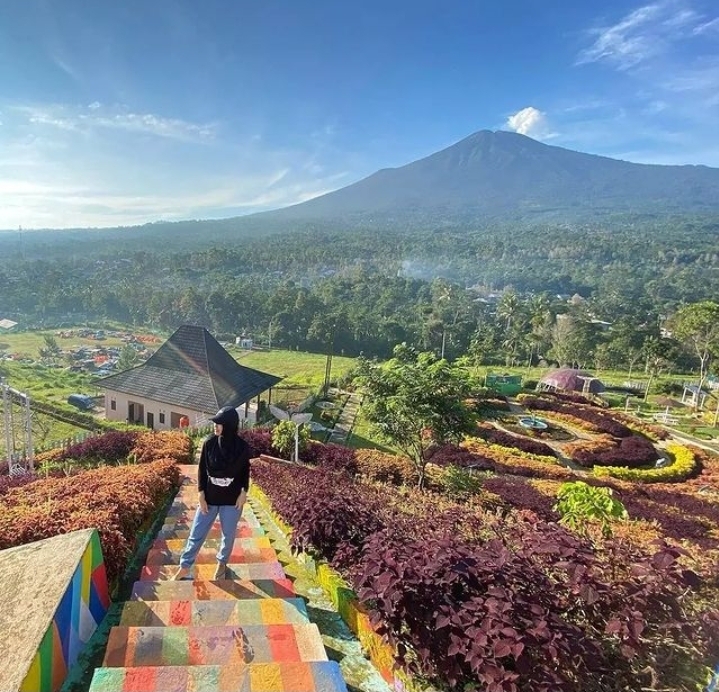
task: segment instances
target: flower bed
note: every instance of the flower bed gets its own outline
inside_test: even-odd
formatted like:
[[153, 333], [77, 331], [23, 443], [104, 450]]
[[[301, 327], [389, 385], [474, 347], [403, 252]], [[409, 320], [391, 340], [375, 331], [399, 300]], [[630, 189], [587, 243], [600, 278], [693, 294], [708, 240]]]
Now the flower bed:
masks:
[[560, 413], [588, 423], [597, 431], [621, 438], [631, 436], [632, 432], [627, 426], [617, 421], [609, 414], [590, 406], [573, 403], [565, 403], [561, 401], [532, 395], [521, 395], [517, 398], [523, 406], [533, 411], [546, 411]]
[[474, 435], [490, 443], [513, 449], [516, 449], [536, 455], [552, 457], [556, 457], [556, 454], [552, 448], [541, 442], [529, 438], [508, 433], [493, 426], [484, 424], [478, 424], [476, 429]]
[[664, 543], [639, 547], [623, 541], [605, 540], [597, 547], [554, 524], [542, 522], [532, 513], [484, 514], [449, 503], [437, 506], [431, 493], [416, 503], [413, 495], [386, 486], [380, 490], [355, 483], [345, 475], [278, 464], [256, 464], [255, 479], [292, 531], [292, 543], [327, 559], [350, 582], [370, 614], [373, 626], [395, 646], [401, 665], [437, 686], [523, 692], [592, 692], [649, 688], [655, 675], [665, 688], [683, 692], [696, 689], [719, 656], [719, 612], [694, 594], [699, 585], [708, 583], [680, 564], [681, 551]]
[[677, 444], [667, 444], [667, 450], [675, 458], [671, 465], [661, 468], [643, 469], [611, 466], [595, 467], [593, 471], [596, 476], [601, 477], [610, 476], [614, 478], [642, 483], [675, 482], [683, 481], [700, 470], [693, 452], [685, 447]]
[[124, 570], [135, 544], [139, 530], [154, 514], [172, 492], [176, 491], [180, 484], [179, 470], [173, 459], [161, 459], [141, 465], [99, 468], [80, 472], [70, 477], [41, 479], [23, 487], [10, 489], [0, 499], [0, 550], [80, 529], [98, 528], [109, 581], [114, 581]]
[[605, 435], [598, 439], [574, 443], [566, 446], [565, 451], [571, 458], [575, 462], [586, 468], [591, 468], [595, 466], [619, 466], [629, 468], [639, 468], [655, 463], [660, 456], [652, 443], [644, 437], [637, 435], [615, 439]]

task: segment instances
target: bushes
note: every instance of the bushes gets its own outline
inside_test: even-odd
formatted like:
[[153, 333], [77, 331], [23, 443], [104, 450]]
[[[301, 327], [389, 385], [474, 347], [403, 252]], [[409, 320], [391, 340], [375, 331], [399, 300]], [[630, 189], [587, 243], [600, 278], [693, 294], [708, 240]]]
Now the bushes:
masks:
[[556, 454], [552, 448], [541, 442], [530, 439], [526, 437], [514, 435], [488, 425], [483, 425], [479, 424], [475, 430], [474, 435], [492, 444], [496, 444], [502, 446], [516, 449], [533, 454], [543, 456], [556, 457]]
[[255, 481], [271, 499], [274, 507], [284, 520], [293, 527], [291, 542], [293, 547], [313, 554], [343, 568], [349, 567], [359, 559], [359, 553], [367, 535], [383, 527], [376, 508], [380, 500], [368, 487], [358, 494], [347, 477], [320, 470], [312, 470], [300, 467], [282, 467], [278, 464], [256, 463], [253, 472]]
[[72, 460], [84, 465], [119, 463], [125, 461], [133, 448], [139, 436], [137, 431], [121, 431], [113, 430], [97, 436], [89, 437], [83, 441], [65, 448], [52, 450], [39, 454], [36, 459], [36, 463], [40, 464], [50, 462], [61, 462]]
[[685, 480], [699, 470], [694, 454], [687, 448], [677, 444], [667, 444], [667, 451], [674, 456], [674, 460], [672, 464], [663, 468], [642, 469], [608, 466], [594, 468], [594, 475], [601, 477], [611, 476], [618, 479], [646, 483], [669, 482], [677, 482]]
[[138, 463], [144, 463], [163, 458], [171, 458], [181, 464], [189, 464], [193, 461], [192, 457], [193, 447], [191, 439], [184, 432], [174, 431], [163, 431], [161, 432], [145, 432], [140, 434], [129, 454], [130, 458]]
[[591, 486], [581, 481], [562, 484], [557, 494], [557, 502], [555, 508], [561, 516], [561, 523], [575, 531], [583, 532], [588, 522], [598, 522], [601, 526], [604, 535], [611, 535], [611, 522], [621, 519], [627, 519], [628, 515], [624, 506], [613, 495], [612, 488]]
[[[375, 450], [361, 449], [356, 452], [357, 473], [367, 480], [398, 485], [416, 485], [418, 477], [415, 467], [408, 458], [396, 455], [388, 454]], [[435, 464], [433, 456], [431, 460]]]
[[358, 464], [356, 456], [356, 451], [354, 449], [331, 443], [324, 444], [310, 440], [302, 458], [305, 462], [319, 466], [329, 471], [339, 472], [343, 472], [353, 477], [358, 471]]
[[616, 440], [608, 439], [577, 443], [571, 447], [571, 457], [573, 461], [587, 468], [595, 466], [620, 466], [630, 468], [639, 468], [653, 463], [659, 458], [659, 454], [652, 443], [644, 437], [635, 435]]
[[[719, 612], [703, 605], [712, 599], [696, 591], [702, 580], [679, 563], [682, 552], [661, 542], [640, 550], [623, 541], [605, 540], [598, 547], [555, 524], [543, 523], [533, 513], [483, 514], [450, 503], [436, 504], [428, 493], [415, 505], [410, 491], [359, 487], [345, 476], [279, 465], [258, 464], [256, 479], [282, 517], [294, 527], [293, 542], [327, 558], [348, 578], [370, 613], [373, 624], [394, 644], [404, 666], [440, 688], [526, 692], [591, 692], [651, 688], [654, 675], [665, 688], [683, 692], [695, 689], [719, 655]], [[716, 594], [716, 574], [711, 584]]]
[[161, 459], [143, 465], [93, 469], [81, 472], [69, 478], [50, 478], [9, 490], [0, 500], [0, 550], [79, 529], [98, 528], [109, 581], [116, 579], [125, 568], [141, 527], [150, 519], [170, 493], [180, 487], [179, 470], [172, 459]]

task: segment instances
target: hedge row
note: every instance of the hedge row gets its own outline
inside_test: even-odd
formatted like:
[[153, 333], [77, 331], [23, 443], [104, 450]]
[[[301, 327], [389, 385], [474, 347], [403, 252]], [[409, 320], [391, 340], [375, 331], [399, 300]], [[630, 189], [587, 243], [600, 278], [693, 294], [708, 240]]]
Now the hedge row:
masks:
[[109, 581], [113, 581], [122, 573], [133, 550], [139, 531], [155, 513], [170, 494], [178, 489], [180, 484], [179, 470], [173, 459], [162, 459], [140, 465], [91, 469], [69, 477], [43, 479], [25, 486], [8, 490], [0, 500], [0, 550], [80, 529], [98, 528]]
[[599, 477], [609, 476], [617, 479], [645, 483], [658, 483], [681, 482], [698, 472], [698, 465], [694, 453], [685, 447], [677, 444], [668, 444], [666, 449], [673, 457], [673, 463], [663, 468], [643, 469], [608, 466], [594, 468], [593, 473]]

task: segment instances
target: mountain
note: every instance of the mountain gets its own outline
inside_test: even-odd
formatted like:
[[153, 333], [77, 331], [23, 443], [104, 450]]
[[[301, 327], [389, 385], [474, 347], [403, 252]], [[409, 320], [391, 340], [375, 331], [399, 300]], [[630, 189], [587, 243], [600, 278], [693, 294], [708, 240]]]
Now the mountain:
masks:
[[516, 133], [482, 130], [445, 149], [399, 168], [383, 169], [354, 184], [303, 203], [256, 216], [281, 221], [389, 218], [397, 220], [421, 216], [452, 219], [478, 217], [533, 217], [550, 215], [557, 220], [571, 220], [588, 215], [623, 213], [648, 213], [653, 214], [707, 212], [719, 212], [719, 169], [695, 165], [676, 166], [637, 164], [548, 145]]

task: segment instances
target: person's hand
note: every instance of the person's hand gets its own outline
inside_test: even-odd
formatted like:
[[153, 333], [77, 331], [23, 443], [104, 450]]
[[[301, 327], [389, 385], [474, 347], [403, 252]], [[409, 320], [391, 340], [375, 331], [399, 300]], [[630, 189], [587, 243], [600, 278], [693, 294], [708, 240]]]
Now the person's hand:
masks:
[[207, 514], [209, 510], [208, 511], [208, 506], [206, 501], [204, 497], [204, 495], [200, 495], [199, 500], [199, 507], [202, 514]]
[[246, 494], [243, 490], [239, 495], [235, 505], [237, 510], [241, 511], [242, 510], [246, 500]]

